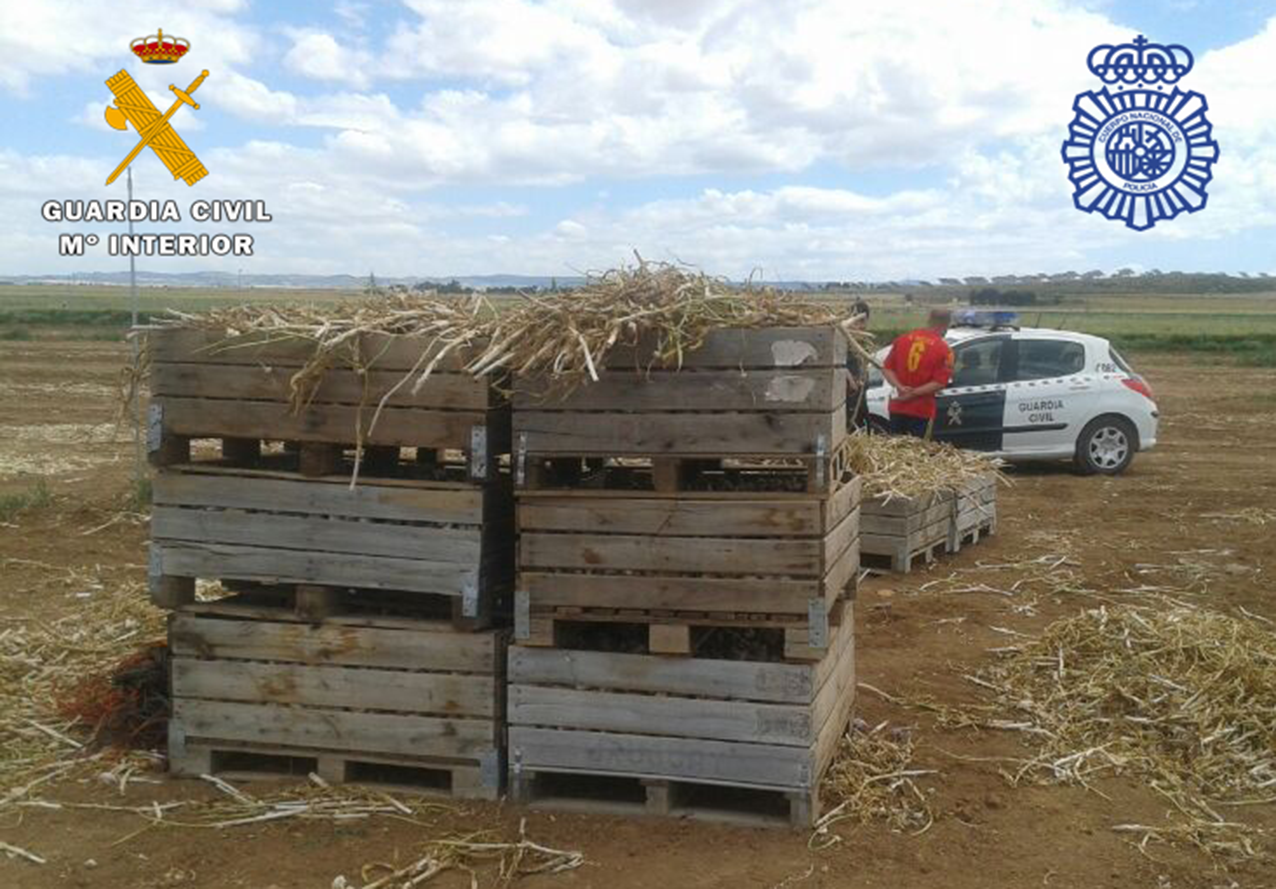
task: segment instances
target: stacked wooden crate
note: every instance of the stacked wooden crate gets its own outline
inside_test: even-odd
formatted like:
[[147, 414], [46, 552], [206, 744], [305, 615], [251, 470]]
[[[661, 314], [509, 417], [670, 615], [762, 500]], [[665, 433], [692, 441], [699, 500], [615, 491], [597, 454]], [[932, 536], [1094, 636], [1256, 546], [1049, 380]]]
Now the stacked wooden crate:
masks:
[[946, 550], [953, 535], [955, 498], [950, 491], [938, 491], [911, 497], [878, 495], [864, 498], [862, 509], [861, 549], [866, 565], [900, 573], [911, 572], [915, 560], [929, 563]]
[[510, 769], [513, 793], [525, 802], [720, 817], [772, 817], [808, 825], [819, 811], [818, 787], [854, 701], [853, 596], [859, 565], [859, 482], [846, 476], [836, 457], [846, 433], [846, 340], [836, 329], [719, 330], [684, 358], [681, 370], [648, 369], [650, 347], [613, 351], [601, 379], [562, 393], [538, 378], [515, 381], [514, 445], [519, 553], [509, 674]]
[[995, 532], [997, 527], [996, 475], [990, 474], [962, 483], [956, 490], [943, 490], [912, 497], [867, 497], [863, 500], [861, 523], [861, 547], [865, 563], [874, 567], [901, 573], [908, 573], [919, 560], [929, 564], [941, 553], [955, 553]]
[[[419, 363], [425, 346], [415, 338], [367, 335], [350, 347], [363, 371], [333, 363], [301, 411], [290, 411], [290, 383], [315, 348], [302, 340], [228, 339], [201, 331], [178, 329], [150, 332], [151, 386], [148, 445], [155, 466], [150, 582], [153, 601], [172, 610], [173, 697], [169, 758], [178, 773], [316, 769], [333, 780], [380, 780], [491, 798], [499, 794], [503, 772], [505, 631], [491, 628], [495, 616], [508, 614], [512, 579], [513, 505], [510, 478], [498, 462], [509, 450], [509, 410], [490, 382], [462, 374], [459, 359], [448, 360], [422, 387], [402, 386], [388, 398], [375, 426], [368, 429], [378, 403]], [[217, 581], [234, 594], [214, 601], [196, 601], [197, 580]], [[365, 445], [358, 485], [350, 485], [359, 428]]]

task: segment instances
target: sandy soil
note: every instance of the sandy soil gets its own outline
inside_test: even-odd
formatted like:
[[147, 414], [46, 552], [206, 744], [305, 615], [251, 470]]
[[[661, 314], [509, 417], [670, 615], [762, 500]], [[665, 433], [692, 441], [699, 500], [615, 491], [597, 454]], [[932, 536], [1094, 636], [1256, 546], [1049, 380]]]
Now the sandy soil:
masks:
[[[924, 713], [903, 709], [862, 690], [856, 715], [912, 728], [918, 747], [917, 767], [940, 771], [926, 782], [937, 821], [922, 837], [911, 837], [880, 827], [845, 828], [843, 841], [827, 851], [810, 852], [805, 835], [785, 831], [523, 811], [511, 806], [470, 804], [442, 812], [426, 827], [391, 821], [337, 825], [261, 825], [217, 831], [151, 829], [126, 839], [144, 825], [130, 813], [34, 809], [0, 821], [0, 839], [47, 856], [46, 866], [0, 858], [0, 885], [28, 889], [51, 887], [328, 887], [339, 873], [357, 881], [359, 866], [372, 861], [406, 861], [427, 839], [487, 827], [513, 839], [524, 817], [530, 837], [551, 845], [581, 850], [590, 863], [575, 872], [526, 879], [527, 887], [947, 887], [1276, 887], [1276, 863], [1247, 861], [1225, 872], [1198, 851], [1153, 845], [1144, 856], [1111, 827], [1121, 822], [1166, 823], [1167, 803], [1139, 783], [1117, 777], [1100, 782], [1094, 792], [1068, 787], [1009, 787], [994, 764], [969, 760], [1024, 753], [1013, 734], [941, 731]], [[1240, 517], [1242, 509], [1271, 510], [1276, 503], [1276, 463], [1268, 436], [1276, 425], [1276, 372], [1191, 364], [1184, 359], [1146, 358], [1140, 363], [1161, 396], [1163, 443], [1120, 479], [1080, 478], [1057, 466], [1014, 471], [1014, 487], [1003, 491], [1000, 535], [912, 577], [872, 580], [858, 599], [859, 679], [891, 694], [971, 701], [976, 690], [961, 677], [992, 657], [986, 649], [1006, 644], [1005, 630], [1029, 633], [1094, 601], [1025, 582], [1017, 595], [943, 592], [984, 580], [1002, 589], [1033, 574], [1029, 559], [1065, 555], [1087, 585], [1116, 591], [1147, 583], [1197, 587], [1202, 602], [1276, 618], [1267, 579], [1276, 562], [1273, 528]], [[0, 616], [60, 616], [75, 609], [74, 584], [57, 580], [67, 567], [110, 584], [144, 576], [146, 527], [119, 514], [129, 493], [130, 438], [112, 431], [113, 393], [124, 351], [119, 345], [54, 343], [0, 343], [0, 496], [30, 488], [36, 472], [48, 477], [55, 502], [0, 524]], [[214, 795], [201, 782], [169, 781], [160, 786], [134, 785], [124, 796], [99, 786], [71, 784], [49, 789], [45, 798], [131, 804]], [[1272, 807], [1245, 810], [1251, 824], [1276, 828], [1276, 812]], [[430, 885], [467, 887], [469, 876], [453, 873]], [[922, 586], [958, 573], [960, 583]], [[980, 564], [1017, 563], [1017, 569], [980, 568]]]

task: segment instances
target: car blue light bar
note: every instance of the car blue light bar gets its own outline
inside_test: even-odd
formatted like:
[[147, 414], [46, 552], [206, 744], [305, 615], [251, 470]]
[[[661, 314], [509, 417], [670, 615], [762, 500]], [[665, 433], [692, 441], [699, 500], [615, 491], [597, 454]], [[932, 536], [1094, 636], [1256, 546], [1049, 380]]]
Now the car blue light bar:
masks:
[[955, 313], [952, 321], [954, 327], [983, 328], [990, 329], [1008, 327], [1017, 327], [1019, 323], [1018, 313], [1011, 311], [964, 310]]

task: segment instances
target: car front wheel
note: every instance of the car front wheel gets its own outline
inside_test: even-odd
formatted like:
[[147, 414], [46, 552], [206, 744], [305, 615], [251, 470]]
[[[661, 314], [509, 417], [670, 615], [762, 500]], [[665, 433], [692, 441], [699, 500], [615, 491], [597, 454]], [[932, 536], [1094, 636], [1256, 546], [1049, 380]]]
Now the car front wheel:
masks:
[[1115, 475], [1124, 471], [1131, 463], [1137, 448], [1137, 432], [1132, 423], [1120, 416], [1104, 416], [1096, 419], [1087, 424], [1078, 439], [1075, 461], [1078, 469], [1084, 474], [1096, 474]]

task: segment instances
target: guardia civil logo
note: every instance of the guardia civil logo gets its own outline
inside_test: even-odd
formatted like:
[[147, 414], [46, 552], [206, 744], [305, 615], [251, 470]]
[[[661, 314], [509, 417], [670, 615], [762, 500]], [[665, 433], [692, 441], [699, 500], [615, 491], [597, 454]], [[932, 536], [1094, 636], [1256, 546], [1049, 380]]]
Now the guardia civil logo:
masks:
[[1192, 70], [1194, 59], [1189, 49], [1180, 45], [1159, 46], [1140, 35], [1131, 44], [1097, 46], [1088, 57], [1088, 69], [1104, 82], [1104, 88], [1079, 94], [1074, 101], [1075, 116], [1069, 127], [1070, 137], [1062, 144], [1062, 156], [1074, 186], [1074, 204], [1078, 209], [1124, 222], [1127, 227], [1143, 232], [1184, 212], [1196, 212], [1207, 206], [1207, 187], [1220, 152], [1207, 117], [1208, 103], [1201, 93], [1179, 89], [1178, 82]]

